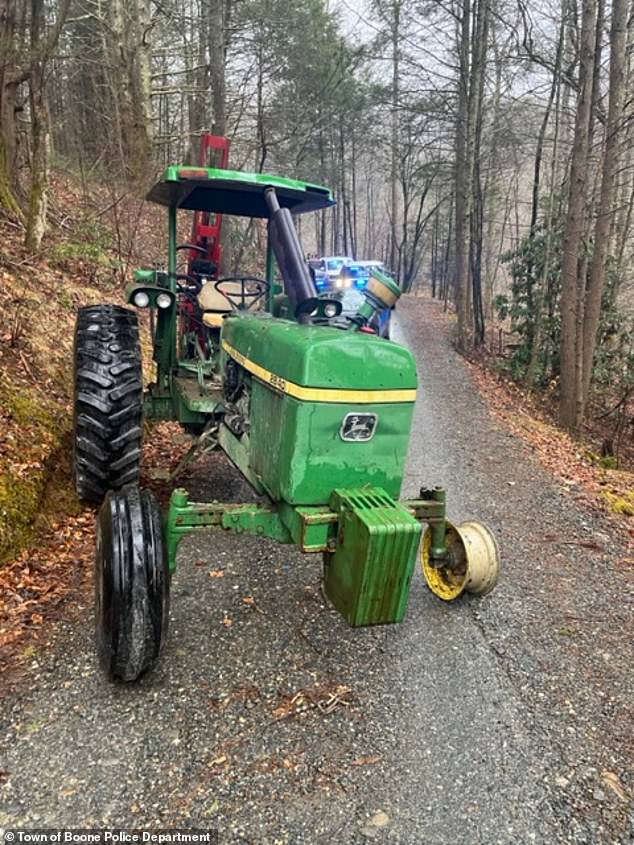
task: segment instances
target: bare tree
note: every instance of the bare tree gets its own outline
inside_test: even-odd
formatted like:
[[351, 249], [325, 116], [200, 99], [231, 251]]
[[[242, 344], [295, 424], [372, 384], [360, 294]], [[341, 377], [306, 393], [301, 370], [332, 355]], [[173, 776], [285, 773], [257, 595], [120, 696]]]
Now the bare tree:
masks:
[[585, 209], [590, 129], [592, 118], [593, 86], [595, 65], [596, 31], [598, 7], [597, 0], [583, 0], [580, 48], [579, 93], [576, 113], [569, 186], [568, 209], [563, 244], [562, 271], [560, 376], [560, 398], [559, 419], [564, 428], [574, 429], [577, 421], [578, 378], [577, 322], [582, 300], [580, 294], [583, 289], [583, 280], [580, 276], [579, 265], [586, 219]]
[[19, 86], [27, 80], [30, 68], [25, 54], [24, 43], [26, 28], [26, 4], [20, 0], [0, 0], [0, 45], [2, 49], [2, 57], [0, 61], [0, 206], [22, 220], [22, 211], [15, 196], [19, 188], [17, 176], [17, 140], [16, 117]]
[[[480, 185], [476, 167], [479, 150], [484, 79], [486, 63], [489, 10], [489, 0], [463, 0], [458, 50], [459, 59], [458, 106], [456, 121], [456, 182], [455, 186], [456, 206], [455, 248], [456, 260], [455, 298], [458, 320], [457, 345], [460, 350], [466, 350], [468, 339], [472, 299], [470, 285], [472, 278], [472, 237], [474, 220], [473, 216]], [[478, 270], [478, 308], [480, 337], [483, 338], [483, 312]], [[475, 248], [477, 255], [481, 253], [481, 228], [479, 226]], [[478, 257], [477, 268], [481, 264]]]
[[627, 0], [613, 0], [610, 41], [609, 101], [605, 137], [601, 181], [600, 199], [594, 234], [594, 247], [585, 301], [583, 332], [582, 368], [583, 376], [581, 401], [578, 405], [578, 412], [575, 423], [579, 425], [585, 413], [592, 374], [593, 360], [603, 292], [605, 284], [606, 265], [611, 224], [615, 213], [615, 184], [619, 161], [619, 149], [623, 119], [626, 73], [626, 53], [628, 6]]
[[150, 0], [133, 0], [129, 3], [122, 0], [111, 0], [108, 33], [109, 52], [113, 76], [122, 153], [126, 169], [133, 182], [143, 184], [153, 169], [151, 103], [151, 25]]

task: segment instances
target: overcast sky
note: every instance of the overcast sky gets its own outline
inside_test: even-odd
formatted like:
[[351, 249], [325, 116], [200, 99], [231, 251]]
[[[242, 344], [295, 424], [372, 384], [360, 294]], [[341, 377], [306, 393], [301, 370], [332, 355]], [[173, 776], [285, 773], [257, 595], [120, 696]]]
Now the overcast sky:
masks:
[[352, 38], [357, 37], [366, 42], [372, 36], [373, 30], [369, 20], [367, 4], [364, 0], [330, 0], [329, 7], [339, 15], [345, 34]]

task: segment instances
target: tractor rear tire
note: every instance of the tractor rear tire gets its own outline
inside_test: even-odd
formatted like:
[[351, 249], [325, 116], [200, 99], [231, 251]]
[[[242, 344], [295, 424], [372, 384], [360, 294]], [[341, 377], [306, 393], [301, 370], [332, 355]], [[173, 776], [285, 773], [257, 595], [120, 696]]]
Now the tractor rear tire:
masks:
[[109, 489], [116, 490], [139, 479], [143, 431], [143, 388], [141, 354], [137, 316], [133, 311], [116, 305], [97, 305], [80, 308], [77, 318], [74, 347], [74, 391], [73, 470], [77, 495], [84, 501], [99, 504]]
[[97, 549], [95, 565], [95, 613], [97, 650], [102, 667], [112, 680], [134, 681], [157, 662], [168, 631], [170, 576], [163, 538], [160, 509], [153, 495], [135, 485], [130, 485], [118, 492], [109, 492], [100, 509], [97, 522]]

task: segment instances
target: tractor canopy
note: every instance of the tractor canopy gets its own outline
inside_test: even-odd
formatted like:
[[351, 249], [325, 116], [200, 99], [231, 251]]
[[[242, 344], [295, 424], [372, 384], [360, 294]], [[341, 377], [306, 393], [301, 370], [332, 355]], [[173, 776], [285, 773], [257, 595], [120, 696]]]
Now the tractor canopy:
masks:
[[274, 188], [281, 208], [287, 208], [294, 214], [314, 211], [332, 206], [335, 202], [328, 188], [288, 178], [261, 173], [252, 173], [211, 168], [188, 166], [171, 166], [166, 169], [162, 177], [148, 193], [145, 199], [166, 206], [189, 210], [248, 217], [267, 218], [271, 216], [265, 197], [265, 190], [270, 187]]

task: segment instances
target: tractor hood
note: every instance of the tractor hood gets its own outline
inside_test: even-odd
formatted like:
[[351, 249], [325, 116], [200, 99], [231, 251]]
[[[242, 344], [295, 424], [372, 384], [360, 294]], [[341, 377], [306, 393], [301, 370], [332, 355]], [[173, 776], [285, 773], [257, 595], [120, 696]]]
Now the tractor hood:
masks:
[[[324, 389], [324, 401], [339, 401], [330, 391], [344, 391], [355, 394], [340, 401], [381, 402], [415, 401], [417, 377], [413, 356], [406, 348], [373, 335], [322, 326], [301, 326], [294, 322], [262, 316], [229, 316], [224, 322], [222, 336], [223, 350], [262, 380], [278, 387], [285, 381], [285, 391], [302, 399], [301, 390], [293, 392], [293, 387]], [[369, 394], [367, 399], [362, 398], [365, 391]]]

